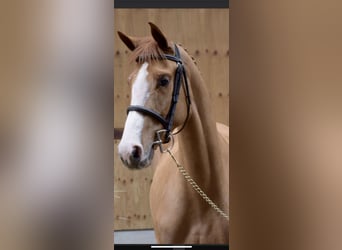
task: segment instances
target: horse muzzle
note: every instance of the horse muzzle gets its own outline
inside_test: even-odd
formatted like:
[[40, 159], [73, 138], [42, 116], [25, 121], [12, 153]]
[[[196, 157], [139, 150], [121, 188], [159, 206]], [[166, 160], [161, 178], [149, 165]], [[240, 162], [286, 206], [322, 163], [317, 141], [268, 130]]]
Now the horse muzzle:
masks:
[[120, 158], [124, 165], [130, 169], [140, 169], [148, 167], [151, 163], [154, 154], [154, 150], [151, 148], [147, 154], [148, 155], [144, 154], [143, 147], [140, 145], [133, 145], [129, 147], [120, 147], [119, 145], [119, 152]]

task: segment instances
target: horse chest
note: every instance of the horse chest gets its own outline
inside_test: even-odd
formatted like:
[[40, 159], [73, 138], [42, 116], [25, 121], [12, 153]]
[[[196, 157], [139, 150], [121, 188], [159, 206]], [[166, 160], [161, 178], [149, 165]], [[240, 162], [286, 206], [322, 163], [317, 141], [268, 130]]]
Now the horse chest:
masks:
[[220, 242], [225, 244], [228, 240], [228, 227], [226, 222], [220, 217], [198, 196], [190, 196], [189, 193], [193, 192], [184, 179], [178, 172], [176, 167], [165, 164], [160, 164], [155, 173], [150, 193], [150, 202], [152, 215], [156, 237], [158, 242], [164, 244], [184, 244], [215, 243]]

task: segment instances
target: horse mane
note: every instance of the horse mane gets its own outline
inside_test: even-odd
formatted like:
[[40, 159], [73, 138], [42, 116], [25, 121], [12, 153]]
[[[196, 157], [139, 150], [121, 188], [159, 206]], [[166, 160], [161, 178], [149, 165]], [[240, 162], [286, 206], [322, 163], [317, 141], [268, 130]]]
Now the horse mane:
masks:
[[185, 52], [189, 55], [195, 65], [198, 67], [197, 63], [194, 57], [191, 55], [190, 54], [187, 48], [186, 48], [181, 44], [176, 44], [183, 48]]

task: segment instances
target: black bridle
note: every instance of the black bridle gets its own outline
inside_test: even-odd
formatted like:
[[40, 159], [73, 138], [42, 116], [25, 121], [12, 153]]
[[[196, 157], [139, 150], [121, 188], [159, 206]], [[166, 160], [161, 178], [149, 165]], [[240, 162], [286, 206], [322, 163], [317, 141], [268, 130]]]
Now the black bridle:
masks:
[[153, 110], [144, 107], [139, 105], [130, 105], [127, 109], [127, 115], [131, 111], [136, 111], [146, 115], [150, 116], [161, 123], [164, 129], [165, 135], [164, 139], [161, 140], [158, 133], [159, 141], [161, 143], [168, 143], [173, 125], [174, 115], [175, 115], [176, 105], [178, 101], [180, 89], [183, 81], [183, 88], [185, 92], [186, 101], [187, 105], [187, 115], [185, 120], [181, 128], [176, 132], [171, 135], [177, 134], [183, 130], [188, 120], [190, 111], [190, 105], [191, 103], [188, 83], [186, 73], [180, 54], [178, 47], [175, 44], [175, 55], [164, 54], [162, 60], [165, 56], [165, 59], [173, 61], [177, 63], [177, 68], [175, 73], [173, 90], [171, 102], [169, 110], [167, 115], [165, 118], [160, 114]]

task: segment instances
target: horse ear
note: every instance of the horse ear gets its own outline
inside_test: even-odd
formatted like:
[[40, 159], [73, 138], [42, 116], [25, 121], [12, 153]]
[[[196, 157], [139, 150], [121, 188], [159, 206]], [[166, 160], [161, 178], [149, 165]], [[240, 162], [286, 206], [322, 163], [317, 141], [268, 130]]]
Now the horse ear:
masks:
[[169, 50], [170, 48], [169, 46], [166, 38], [159, 28], [154, 24], [150, 22], [149, 23], [149, 24], [151, 28], [151, 32], [152, 36], [157, 43], [160, 49], [161, 48], [164, 52]]
[[136, 48], [139, 40], [137, 39], [139, 38], [130, 37], [122, 33], [123, 32], [118, 31], [118, 34], [123, 43], [132, 51]]

